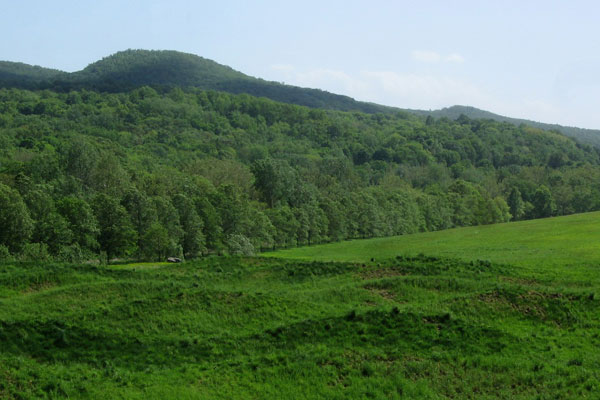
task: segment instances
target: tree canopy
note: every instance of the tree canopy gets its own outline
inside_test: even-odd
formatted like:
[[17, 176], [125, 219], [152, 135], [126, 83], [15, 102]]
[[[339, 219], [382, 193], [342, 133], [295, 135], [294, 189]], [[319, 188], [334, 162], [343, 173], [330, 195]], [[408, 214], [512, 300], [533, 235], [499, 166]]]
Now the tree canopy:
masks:
[[250, 96], [210, 91], [176, 88], [162, 92], [146, 86], [126, 92], [106, 93], [84, 90], [64, 92], [0, 89], [0, 221], [4, 229], [0, 234], [0, 244], [17, 256], [26, 244], [43, 244], [52, 257], [94, 257], [104, 251], [109, 258], [127, 256], [156, 259], [168, 254], [189, 257], [226, 252], [246, 254], [263, 249], [414, 232], [600, 210], [600, 151], [554, 132], [489, 120], [429, 118], [404, 113], [372, 114], [313, 109]]

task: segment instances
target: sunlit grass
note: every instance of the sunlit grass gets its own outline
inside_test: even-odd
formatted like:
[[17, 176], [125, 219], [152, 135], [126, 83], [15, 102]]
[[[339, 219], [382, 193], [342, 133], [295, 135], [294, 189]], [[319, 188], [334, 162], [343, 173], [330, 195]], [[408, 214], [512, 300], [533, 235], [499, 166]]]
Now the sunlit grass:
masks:
[[544, 269], [594, 267], [600, 265], [600, 212], [596, 212], [560, 217], [455, 229], [401, 236], [349, 241], [269, 252], [262, 255], [282, 258], [312, 260], [365, 262], [372, 258], [384, 259], [401, 255], [415, 255], [420, 253], [436, 256], [454, 257], [469, 260], [481, 259], [527, 267], [532, 267]]
[[600, 311], [599, 286], [591, 270], [587, 281], [548, 279], [536, 272], [534, 264], [526, 269], [483, 261], [475, 262], [419, 256], [356, 263], [308, 262], [267, 258], [214, 258], [174, 265], [151, 263], [120, 266], [0, 264], [0, 398], [186, 399], [203, 398], [376, 398], [389, 399], [412, 398], [593, 398], [598, 390]]

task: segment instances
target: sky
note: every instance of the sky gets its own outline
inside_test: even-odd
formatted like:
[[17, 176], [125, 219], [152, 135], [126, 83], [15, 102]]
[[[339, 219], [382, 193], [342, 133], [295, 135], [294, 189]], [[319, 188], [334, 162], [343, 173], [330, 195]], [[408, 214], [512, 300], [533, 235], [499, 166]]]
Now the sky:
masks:
[[379, 1], [328, 0], [278, 1], [95, 0], [0, 1], [0, 60], [16, 61], [74, 72], [101, 58], [125, 49], [169, 49], [196, 54], [256, 77], [348, 95], [358, 100], [412, 109], [437, 109], [457, 104], [473, 106], [507, 116], [600, 130], [600, 1], [511, 0], [497, 1]]

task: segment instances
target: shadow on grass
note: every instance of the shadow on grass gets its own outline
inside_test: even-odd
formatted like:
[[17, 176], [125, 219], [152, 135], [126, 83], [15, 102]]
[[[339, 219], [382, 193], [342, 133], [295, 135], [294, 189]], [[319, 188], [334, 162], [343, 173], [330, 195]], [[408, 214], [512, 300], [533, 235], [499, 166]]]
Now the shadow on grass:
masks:
[[337, 349], [379, 348], [392, 357], [410, 351], [428, 350], [435, 347], [441, 350], [486, 354], [499, 352], [512, 342], [513, 338], [500, 331], [484, 327], [470, 325], [461, 320], [452, 318], [449, 314], [427, 315], [399, 312], [396, 308], [389, 311], [373, 311], [362, 314], [352, 312], [345, 316], [303, 321], [244, 337], [184, 337], [175, 339], [156, 336], [132, 337], [74, 326], [68, 326], [57, 320], [18, 322], [0, 322], [0, 342], [4, 344], [2, 352], [30, 357], [45, 362], [82, 362], [101, 366], [108, 363], [134, 369], [144, 369], [150, 365], [171, 366], [189, 362], [215, 364], [222, 362], [260, 357], [277, 352], [304, 351], [320, 344]]

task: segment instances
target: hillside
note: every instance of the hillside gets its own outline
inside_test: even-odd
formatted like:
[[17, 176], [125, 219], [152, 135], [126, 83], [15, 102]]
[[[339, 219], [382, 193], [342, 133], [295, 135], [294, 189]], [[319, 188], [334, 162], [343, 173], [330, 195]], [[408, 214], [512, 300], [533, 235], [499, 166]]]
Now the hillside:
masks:
[[63, 79], [67, 77], [68, 73], [62, 71], [45, 68], [37, 66], [32, 66], [27, 64], [16, 62], [0, 61], [0, 87], [15, 87], [31, 89], [36, 89], [47, 86], [48, 83], [56, 79]]
[[69, 73], [29, 66], [25, 64], [5, 62], [0, 63], [0, 87], [13, 87], [31, 89], [50, 89], [63, 92], [84, 89], [114, 92], [124, 92], [142, 86], [153, 86], [164, 90], [175, 87], [194, 87], [210, 90], [220, 90], [232, 93], [245, 93], [282, 102], [318, 108], [365, 112], [369, 113], [394, 111], [391, 107], [356, 101], [348, 96], [337, 95], [322, 90], [302, 88], [254, 78], [215, 62], [195, 55], [173, 51], [126, 50], [104, 58], [91, 64], [79, 72]]
[[330, 93], [322, 90], [291, 86], [252, 77], [210, 60], [195, 55], [173, 51], [126, 50], [104, 58], [91, 64], [81, 71], [70, 73], [12, 62], [0, 62], [0, 87], [12, 87], [30, 89], [50, 89], [60, 91], [87, 89], [114, 92], [124, 92], [143, 86], [152, 86], [163, 90], [175, 87], [195, 87], [208, 90], [217, 90], [237, 94], [244, 93], [277, 101], [316, 108], [347, 111], [358, 111], [368, 113], [388, 113], [407, 112], [422, 116], [430, 115], [436, 118], [445, 117], [454, 120], [464, 115], [472, 119], [487, 119], [519, 125], [524, 124], [546, 130], [554, 130], [588, 144], [600, 147], [600, 131], [563, 126], [501, 116], [490, 112], [467, 106], [457, 106], [431, 111], [403, 109], [353, 100], [351, 97]]
[[157, 51], [127, 50], [104, 58], [89, 65], [81, 71], [71, 74], [71, 79], [79, 85], [100, 90], [115, 91], [126, 91], [136, 87], [147, 85], [194, 86], [210, 89], [214, 89], [220, 82], [236, 80], [250, 79], [251, 78], [228, 67], [198, 56], [174, 51]]
[[0, 217], [0, 257], [42, 260], [50, 258], [72, 261], [128, 257], [150, 260], [163, 259], [169, 254], [192, 258], [209, 254], [251, 254], [260, 250], [429, 231], [600, 210], [600, 155], [597, 150], [556, 133], [487, 120], [429, 121], [407, 114], [376, 115], [317, 110], [244, 95], [178, 88], [162, 93], [146, 87], [122, 93], [100, 93], [87, 90], [59, 93], [48, 91], [0, 90]]
[[544, 123], [523, 119], [512, 118], [492, 113], [488, 111], [478, 109], [474, 107], [458, 105], [433, 111], [413, 110], [409, 110], [415, 114], [425, 116], [430, 115], [435, 118], [448, 118], [454, 120], [458, 119], [462, 115], [472, 119], [489, 119], [501, 122], [505, 122], [513, 124], [517, 126], [523, 124], [549, 131], [556, 131], [579, 140], [583, 143], [587, 143], [596, 146], [600, 146], [600, 130], [561, 126], [562, 125]]

